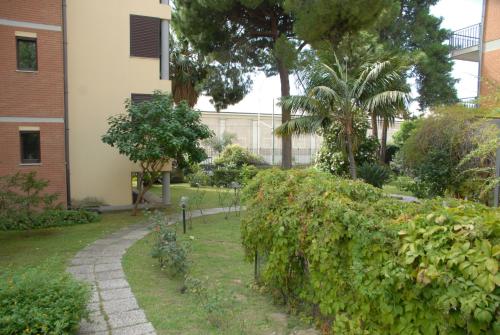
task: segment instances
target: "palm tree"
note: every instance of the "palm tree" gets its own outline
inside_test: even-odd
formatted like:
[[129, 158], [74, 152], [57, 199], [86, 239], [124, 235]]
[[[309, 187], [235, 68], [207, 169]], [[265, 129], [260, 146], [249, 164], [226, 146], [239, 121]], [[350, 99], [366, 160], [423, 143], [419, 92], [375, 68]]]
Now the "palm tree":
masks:
[[361, 67], [357, 75], [349, 76], [347, 63], [342, 65], [335, 56], [335, 62], [332, 67], [324, 63], [316, 63], [309, 69], [299, 75], [306, 91], [306, 95], [291, 96], [280, 101], [284, 106], [300, 116], [281, 125], [275, 132], [279, 135], [314, 133], [321, 129], [326, 129], [334, 120], [342, 124], [342, 132], [340, 140], [345, 140], [345, 146], [348, 156], [350, 173], [353, 180], [357, 178], [355, 157], [356, 143], [355, 129], [353, 129], [353, 121], [356, 115], [363, 114], [366, 118], [375, 111], [405, 105], [409, 99], [408, 93], [403, 91], [389, 89], [394, 82], [401, 80], [402, 76], [396, 71], [387, 71], [392, 66], [390, 61], [377, 62], [372, 64], [366, 64]]

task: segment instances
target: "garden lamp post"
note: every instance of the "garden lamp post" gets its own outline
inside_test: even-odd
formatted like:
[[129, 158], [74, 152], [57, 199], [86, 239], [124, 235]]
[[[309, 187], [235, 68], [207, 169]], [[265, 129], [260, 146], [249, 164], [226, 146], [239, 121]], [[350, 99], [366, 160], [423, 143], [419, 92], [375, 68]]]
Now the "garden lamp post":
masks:
[[188, 197], [186, 196], [182, 196], [180, 202], [180, 203], [182, 210], [182, 215], [183, 229], [183, 233], [186, 234], [186, 208], [188, 201]]

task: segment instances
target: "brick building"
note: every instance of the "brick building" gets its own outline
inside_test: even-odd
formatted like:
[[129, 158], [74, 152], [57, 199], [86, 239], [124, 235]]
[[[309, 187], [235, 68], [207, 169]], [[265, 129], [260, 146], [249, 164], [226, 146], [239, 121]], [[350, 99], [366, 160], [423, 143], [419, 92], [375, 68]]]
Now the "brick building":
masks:
[[42, 0], [38, 1], [22, 0], [1, 0], [0, 6], [0, 175], [10, 174], [19, 171], [25, 172], [36, 171], [38, 176], [51, 181], [47, 191], [59, 193], [61, 203], [66, 203], [67, 195], [65, 144], [64, 64], [63, 35], [63, 16], [61, 0]]
[[453, 33], [450, 39], [450, 43], [452, 48], [452, 57], [457, 60], [475, 62], [479, 63], [478, 84], [478, 94], [483, 95], [487, 94], [491, 86], [500, 86], [500, 0], [483, 0], [482, 22], [475, 25], [458, 30]]
[[[146, 96], [156, 90], [169, 92], [171, 85], [168, 79], [169, 51], [168, 41], [171, 12], [168, 0], [0, 0], [0, 176], [18, 172], [36, 171], [39, 177], [49, 180], [48, 192], [58, 192], [62, 204], [69, 204], [72, 199], [96, 197], [111, 205], [127, 205], [132, 203], [132, 190], [131, 175], [139, 169], [114, 149], [102, 143], [100, 139], [108, 127], [107, 117], [124, 112], [124, 101], [134, 95]], [[165, 167], [166, 175], [171, 167]]]

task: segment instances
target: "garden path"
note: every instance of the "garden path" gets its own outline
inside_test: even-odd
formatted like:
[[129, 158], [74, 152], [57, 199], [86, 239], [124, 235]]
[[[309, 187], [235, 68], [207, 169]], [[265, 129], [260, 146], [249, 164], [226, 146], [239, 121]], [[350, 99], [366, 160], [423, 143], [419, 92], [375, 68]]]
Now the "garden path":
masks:
[[[145, 224], [136, 224], [113, 233], [102, 239], [96, 241], [77, 253], [72, 260], [68, 270], [76, 278], [90, 283], [92, 288], [92, 297], [89, 304], [90, 316], [89, 321], [83, 319], [78, 335], [155, 335], [156, 333], [152, 325], [148, 320], [144, 312], [139, 306], [127, 281], [122, 267], [121, 260], [127, 249], [137, 241], [146, 236], [150, 231]], [[191, 218], [207, 215], [211, 215], [230, 211], [232, 208], [215, 208], [189, 212]], [[170, 215], [167, 220], [174, 222], [178, 219], [177, 215]], [[233, 211], [240, 210], [233, 207]]]

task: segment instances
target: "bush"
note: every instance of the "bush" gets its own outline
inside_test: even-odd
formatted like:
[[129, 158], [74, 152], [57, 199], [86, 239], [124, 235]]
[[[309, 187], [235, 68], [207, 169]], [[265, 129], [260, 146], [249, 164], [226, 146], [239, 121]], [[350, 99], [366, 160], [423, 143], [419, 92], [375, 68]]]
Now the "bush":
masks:
[[239, 168], [220, 166], [213, 170], [212, 181], [212, 185], [220, 187], [229, 187], [230, 183], [236, 182], [241, 183], [241, 175], [240, 177], [241, 172]]
[[88, 316], [86, 304], [90, 297], [90, 291], [87, 286], [76, 281], [68, 273], [55, 273], [39, 268], [34, 268], [15, 273], [6, 273], [0, 276], [0, 335], [27, 334], [49, 334], [60, 335], [72, 333], [78, 326], [81, 319]]
[[333, 334], [493, 334], [499, 332], [500, 282], [498, 263], [500, 256], [500, 211], [476, 203], [447, 199], [438, 199], [418, 204], [409, 204], [385, 197], [381, 191], [365, 183], [340, 179], [319, 172], [270, 170], [259, 173], [244, 191], [247, 209], [242, 225], [242, 240], [248, 259], [253, 260], [256, 250], [266, 261], [261, 270], [263, 284], [293, 307], [301, 306], [316, 317], [324, 331]]
[[368, 183], [376, 187], [381, 188], [390, 178], [390, 171], [384, 166], [376, 164], [367, 164], [365, 163], [358, 168], [358, 176]]
[[15, 217], [3, 217], [0, 214], [0, 230], [18, 230], [35, 229], [62, 226], [66, 226], [80, 224], [84, 224], [98, 221], [100, 217], [98, 213], [82, 210], [68, 210], [54, 209], [52, 210], [46, 210], [29, 216], [20, 214]]
[[17, 230], [49, 227], [54, 226], [60, 226], [93, 222], [98, 219], [98, 214], [88, 212], [81, 210], [71, 211], [62, 210], [60, 205], [55, 205], [58, 195], [54, 193], [48, 193], [44, 191], [48, 185], [48, 180], [38, 179], [35, 172], [28, 173], [18, 173], [0, 177], [0, 230]]
[[191, 187], [203, 186], [207, 186], [211, 185], [211, 178], [205, 171], [201, 170], [199, 170], [189, 175], [187, 178]]
[[241, 168], [240, 173], [240, 180], [242, 185], [246, 185], [256, 176], [259, 171], [257, 167], [250, 165], [246, 165]]
[[188, 245], [177, 240], [177, 234], [175, 228], [169, 227], [166, 216], [160, 212], [154, 212], [149, 218], [155, 237], [155, 242], [152, 249], [152, 257], [157, 258], [161, 269], [165, 270], [170, 274], [174, 276], [184, 275], [188, 269], [188, 262], [187, 258], [188, 252]]
[[[321, 171], [327, 172], [339, 176], [349, 176], [349, 165], [345, 140], [342, 140], [342, 128], [339, 123], [333, 123], [328, 130], [322, 132], [324, 140], [320, 149], [315, 159], [315, 166]], [[378, 160], [378, 154], [379, 144], [378, 139], [367, 136], [369, 126], [368, 122], [365, 118], [359, 117], [354, 120], [355, 135], [358, 145], [355, 154], [355, 161], [358, 166], [366, 163], [371, 164], [375, 164]]]
[[264, 160], [260, 157], [254, 154], [248, 150], [238, 145], [228, 145], [224, 150], [220, 156], [215, 160], [215, 166], [223, 166], [236, 168], [240, 168], [245, 165], [257, 165], [264, 164]]

